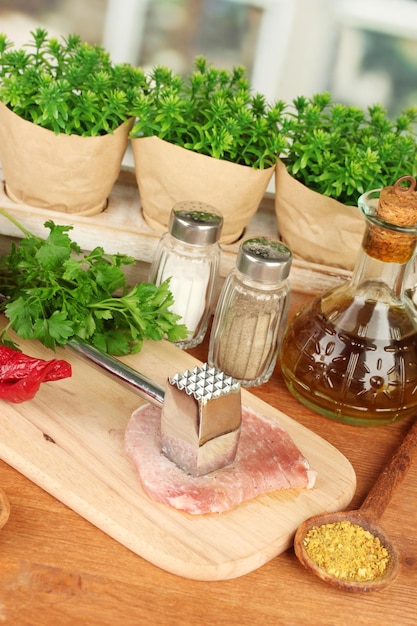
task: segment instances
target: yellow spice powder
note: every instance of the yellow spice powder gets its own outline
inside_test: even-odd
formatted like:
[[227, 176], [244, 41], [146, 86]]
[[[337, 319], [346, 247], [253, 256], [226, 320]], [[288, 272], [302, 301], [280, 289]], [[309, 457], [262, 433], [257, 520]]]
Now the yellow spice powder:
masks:
[[384, 572], [389, 561], [389, 553], [377, 537], [360, 526], [347, 521], [313, 526], [305, 536], [304, 545], [308, 554], [318, 567], [337, 578], [353, 582], [361, 582], [378, 579]]

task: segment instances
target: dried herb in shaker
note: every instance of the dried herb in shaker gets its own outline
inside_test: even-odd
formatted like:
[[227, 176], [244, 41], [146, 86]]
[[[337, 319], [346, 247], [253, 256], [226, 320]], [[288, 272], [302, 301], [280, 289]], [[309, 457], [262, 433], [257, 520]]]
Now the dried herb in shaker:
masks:
[[208, 362], [222, 371], [240, 381], [243, 386], [263, 385], [270, 377], [276, 362], [283, 325], [286, 321], [289, 287], [288, 279], [292, 257], [290, 250], [280, 242], [264, 237], [245, 240], [239, 250], [236, 265], [225, 281], [215, 313], [210, 339]]

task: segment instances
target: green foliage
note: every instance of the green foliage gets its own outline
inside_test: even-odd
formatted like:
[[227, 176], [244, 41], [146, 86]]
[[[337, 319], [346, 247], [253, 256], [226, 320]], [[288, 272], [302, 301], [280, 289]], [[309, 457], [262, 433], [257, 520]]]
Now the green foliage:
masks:
[[231, 71], [213, 68], [202, 56], [195, 58], [195, 69], [185, 79], [163, 66], [156, 66], [147, 78], [147, 86], [139, 93], [132, 111], [137, 120], [131, 132], [131, 138], [154, 136], [190, 150], [216, 158], [261, 169], [275, 165], [278, 156], [287, 146], [287, 142], [281, 131], [282, 116], [286, 105], [281, 101], [269, 105], [263, 95], [251, 92], [244, 68], [239, 66]]
[[91, 343], [101, 350], [117, 355], [139, 352], [144, 339], [160, 340], [165, 337], [174, 342], [187, 337], [187, 327], [178, 323], [179, 317], [170, 310], [174, 300], [167, 280], [158, 287], [151, 283], [142, 283], [129, 288], [122, 267], [135, 263], [133, 258], [122, 254], [106, 255], [100, 246], [89, 253], [83, 255], [78, 244], [70, 239], [68, 233], [73, 227], [56, 225], [50, 220], [44, 223], [50, 232], [46, 239], [35, 236], [25, 229], [4, 210], [0, 208], [0, 213], [13, 222], [23, 232], [24, 237], [17, 245], [13, 243], [11, 251], [0, 260], [0, 292], [5, 297], [0, 307], [10, 321], [0, 334], [0, 340], [10, 345], [9, 327], [24, 339], [37, 339], [50, 348], [66, 344], [70, 338], [77, 338]]
[[32, 32], [32, 40], [20, 49], [15, 49], [5, 34], [0, 34], [0, 100], [22, 118], [55, 132], [85, 136], [96, 136], [112, 132], [130, 117], [131, 106], [136, 97], [136, 90], [146, 83], [143, 71], [128, 64], [113, 64], [108, 54], [101, 46], [83, 43], [78, 35], [71, 35], [66, 39], [49, 38], [46, 30], [39, 28]]
[[112, 132], [125, 120], [134, 117], [135, 123], [130, 134], [130, 138], [155, 136], [186, 149], [216, 158], [261, 169], [274, 166], [278, 158], [282, 158], [290, 174], [311, 189], [347, 204], [356, 205], [359, 194], [371, 189], [392, 184], [400, 175], [417, 175], [417, 143], [415, 133], [417, 107], [408, 107], [394, 122], [389, 119], [384, 108], [377, 103], [365, 110], [333, 102], [330, 93], [317, 94], [310, 98], [300, 96], [290, 104], [280, 101], [268, 103], [262, 94], [252, 92], [244, 67], [235, 67], [230, 71], [212, 67], [203, 56], [196, 57], [193, 70], [184, 78], [163, 66], [156, 66], [149, 74], [128, 64], [114, 65], [103, 48], [83, 43], [77, 34], [60, 41], [49, 37], [44, 29], [39, 28], [31, 34], [33, 40], [19, 50], [0, 33], [0, 100], [21, 117], [55, 132], [88, 136]]
[[393, 184], [402, 175], [417, 175], [417, 142], [413, 126], [417, 120], [417, 107], [409, 107], [395, 121], [390, 121], [384, 108], [378, 104], [369, 107], [366, 112], [354, 106], [348, 106], [333, 102], [329, 93], [316, 94], [310, 99], [302, 96], [293, 100], [293, 109], [287, 112], [285, 128], [290, 144], [289, 150], [282, 156], [290, 174], [308, 187], [320, 193], [337, 199], [345, 204], [356, 205], [359, 195], [369, 190]]

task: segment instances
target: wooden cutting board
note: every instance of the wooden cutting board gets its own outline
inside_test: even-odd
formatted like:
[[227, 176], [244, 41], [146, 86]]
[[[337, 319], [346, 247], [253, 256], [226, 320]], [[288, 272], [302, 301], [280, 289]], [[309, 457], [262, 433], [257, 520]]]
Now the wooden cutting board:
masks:
[[[35, 341], [25, 341], [18, 339], [19, 346], [27, 354], [47, 359], [64, 358], [72, 364], [73, 376], [69, 379], [43, 384], [35, 399], [21, 404], [1, 402], [0, 453], [2, 459], [42, 488], [119, 542], [155, 565], [177, 575], [198, 580], [221, 580], [241, 576], [261, 566], [291, 545], [296, 528], [306, 518], [319, 512], [340, 510], [348, 505], [354, 493], [356, 480], [352, 466], [342, 454], [327, 442], [290, 418], [243, 390], [243, 402], [266, 415], [275, 417], [288, 432], [318, 474], [316, 486], [311, 490], [282, 490], [247, 502], [226, 513], [203, 516], [193, 516], [152, 501], [143, 491], [137, 475], [123, 448], [124, 431], [132, 412], [146, 400], [68, 348], [57, 350], [56, 355]], [[195, 366], [198, 362], [189, 355], [167, 342], [146, 343], [141, 353], [122, 360], [164, 386], [166, 377]]]

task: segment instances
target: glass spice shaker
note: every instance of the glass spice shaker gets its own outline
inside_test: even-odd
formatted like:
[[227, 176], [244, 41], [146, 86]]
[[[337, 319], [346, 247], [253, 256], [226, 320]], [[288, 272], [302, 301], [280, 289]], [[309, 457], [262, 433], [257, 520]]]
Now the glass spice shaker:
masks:
[[172, 210], [167, 232], [160, 238], [149, 273], [149, 281], [159, 285], [170, 277], [169, 288], [174, 297], [173, 312], [181, 316], [180, 322], [186, 324], [188, 331], [188, 338], [174, 344], [183, 349], [198, 345], [204, 338], [211, 312], [215, 285], [218, 278], [221, 252], [219, 243], [223, 222], [222, 216], [213, 206], [197, 201], [184, 201], [176, 204]]
[[351, 280], [317, 297], [299, 311], [287, 327], [282, 344], [280, 358], [283, 377], [290, 392], [304, 404], [318, 413], [339, 421], [357, 425], [375, 425], [393, 422], [415, 413], [417, 409], [417, 316], [414, 305], [406, 291], [406, 282], [417, 244], [417, 202], [416, 181], [412, 176], [399, 178], [393, 186], [367, 192], [360, 197], [358, 203], [366, 222], [365, 232]]
[[292, 258], [291, 251], [280, 242], [266, 237], [259, 237], [246, 240], [240, 246], [235, 267], [226, 279], [216, 309], [210, 338], [208, 363], [240, 381], [242, 386], [249, 387], [263, 384], [270, 378], [276, 362], [283, 326], [287, 317], [289, 285], [288, 279]]

